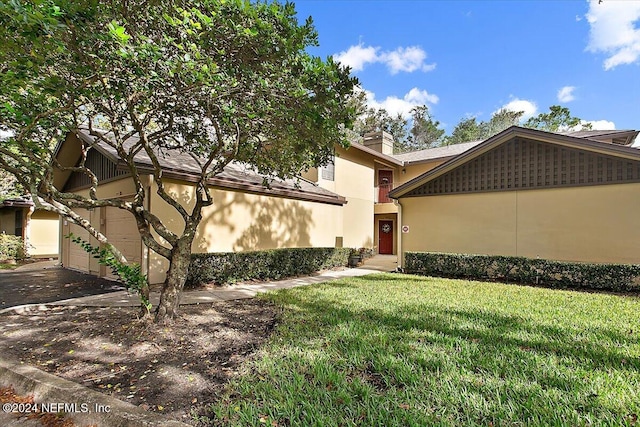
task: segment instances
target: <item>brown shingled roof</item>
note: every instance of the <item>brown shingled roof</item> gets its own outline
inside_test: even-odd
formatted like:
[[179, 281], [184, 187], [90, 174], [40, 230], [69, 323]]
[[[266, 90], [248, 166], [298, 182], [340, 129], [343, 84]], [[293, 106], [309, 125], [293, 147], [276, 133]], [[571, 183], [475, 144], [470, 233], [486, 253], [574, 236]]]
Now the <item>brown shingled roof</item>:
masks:
[[[263, 185], [266, 177], [255, 172], [247, 165], [237, 162], [230, 162], [224, 170], [208, 180], [208, 184], [215, 187], [290, 198], [342, 205], [346, 203], [345, 198], [303, 179], [269, 179], [269, 189]], [[192, 156], [179, 150], [163, 150], [156, 154], [164, 172], [165, 177], [194, 182], [202, 169]], [[122, 163], [114, 148], [92, 136], [86, 131], [79, 131], [78, 136], [83, 140], [117, 163]], [[141, 169], [151, 171], [152, 161], [143, 150], [135, 155], [135, 162]], [[125, 147], [134, 145], [138, 140], [136, 136], [125, 142]]]
[[442, 159], [454, 157], [483, 142], [482, 140], [463, 143], [448, 145], [400, 154], [394, 155], [393, 157], [407, 164], [423, 162], [439, 159]]

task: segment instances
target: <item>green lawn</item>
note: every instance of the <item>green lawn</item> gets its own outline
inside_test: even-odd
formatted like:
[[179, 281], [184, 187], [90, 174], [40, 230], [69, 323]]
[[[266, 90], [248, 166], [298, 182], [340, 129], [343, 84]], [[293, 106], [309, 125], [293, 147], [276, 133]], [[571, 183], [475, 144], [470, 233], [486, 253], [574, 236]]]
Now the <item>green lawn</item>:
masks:
[[381, 274], [272, 293], [264, 297], [284, 307], [283, 320], [270, 343], [259, 352], [256, 359], [229, 388], [229, 392], [213, 409], [214, 425], [333, 426], [529, 425], [534, 426], [561, 425], [640, 425], [640, 375], [640, 298], [564, 291], [511, 285], [388, 274]]

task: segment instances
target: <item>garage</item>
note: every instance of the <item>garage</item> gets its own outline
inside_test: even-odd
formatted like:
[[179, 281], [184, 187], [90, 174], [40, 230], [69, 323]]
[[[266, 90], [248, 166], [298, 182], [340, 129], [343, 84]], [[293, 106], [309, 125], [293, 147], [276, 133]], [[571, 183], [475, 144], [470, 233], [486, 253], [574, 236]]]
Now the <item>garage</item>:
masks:
[[[107, 207], [105, 210], [105, 234], [108, 240], [117, 248], [121, 251], [129, 263], [141, 263], [142, 255], [142, 243], [135, 219], [132, 214], [127, 211], [113, 207]], [[105, 272], [106, 277], [115, 278], [115, 277], [108, 268]]]
[[[65, 238], [63, 242], [63, 256], [62, 260], [64, 267], [84, 272], [90, 272], [90, 255], [78, 244], [71, 241], [71, 239]], [[67, 220], [63, 220], [63, 235], [67, 236], [71, 233], [75, 236], [82, 238], [85, 241], [90, 241], [90, 237], [88, 231], [79, 226], [74, 224]], [[76, 209], [77, 213], [84, 218], [90, 219], [90, 212], [85, 209]]]

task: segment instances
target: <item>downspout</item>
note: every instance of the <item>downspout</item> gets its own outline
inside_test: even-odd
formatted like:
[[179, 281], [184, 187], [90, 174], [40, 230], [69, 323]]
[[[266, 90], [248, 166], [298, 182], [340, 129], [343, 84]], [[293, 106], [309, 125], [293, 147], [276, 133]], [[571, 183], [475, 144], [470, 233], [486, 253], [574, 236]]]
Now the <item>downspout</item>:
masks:
[[63, 247], [65, 239], [64, 236], [64, 227], [66, 219], [60, 214], [58, 217], [59, 230], [58, 231], [59, 235], [58, 242], [58, 261], [57, 266], [64, 267], [63, 258]]
[[35, 210], [35, 206], [31, 205], [28, 209], [22, 224], [23, 228], [23, 238], [24, 244], [25, 256], [30, 257], [30, 237], [31, 229], [30, 231], [31, 225], [30, 227], [31, 221], [31, 217]]
[[396, 250], [398, 259], [397, 266], [398, 271], [403, 271], [404, 267], [403, 245], [402, 230], [403, 221], [402, 220], [402, 206], [399, 199], [393, 199], [393, 203], [398, 207], [397, 218], [397, 246]]

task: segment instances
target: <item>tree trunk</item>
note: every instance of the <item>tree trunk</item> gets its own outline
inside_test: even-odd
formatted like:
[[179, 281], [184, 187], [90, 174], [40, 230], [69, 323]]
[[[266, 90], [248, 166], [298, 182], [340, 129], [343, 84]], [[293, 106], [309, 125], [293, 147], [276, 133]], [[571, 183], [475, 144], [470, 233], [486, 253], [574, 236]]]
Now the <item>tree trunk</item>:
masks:
[[[142, 287], [139, 291], [141, 298], [148, 302], [150, 297], [150, 290], [148, 285], [148, 281], [147, 280], [147, 284]], [[141, 319], [145, 319], [150, 318], [150, 312], [149, 308], [142, 303], [141, 302], [139, 316]]]
[[167, 323], [176, 318], [178, 311], [180, 296], [187, 278], [190, 261], [192, 237], [191, 239], [181, 239], [171, 252], [170, 266], [167, 272], [166, 278], [162, 289], [158, 306], [155, 313], [155, 323]]

